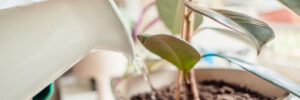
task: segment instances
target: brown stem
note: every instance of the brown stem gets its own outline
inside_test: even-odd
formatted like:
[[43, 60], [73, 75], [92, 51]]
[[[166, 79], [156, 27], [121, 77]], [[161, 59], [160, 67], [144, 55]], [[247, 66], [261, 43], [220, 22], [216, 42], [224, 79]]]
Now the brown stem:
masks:
[[[182, 79], [183, 75], [183, 71], [179, 70], [178, 72], [177, 81], [177, 85], [175, 94], [175, 98], [176, 100], [180, 100], [180, 92]], [[186, 18], [185, 14], [185, 10], [188, 8], [184, 7], [183, 6], [182, 19], [181, 28], [180, 32], [181, 30], [180, 35], [182, 39], [185, 39], [186, 38], [186, 34], [185, 34], [187, 29], [186, 28], [186, 19], [184, 18]]]
[[184, 7], [183, 8], [182, 17], [181, 30], [180, 35], [181, 33], [181, 38], [184, 39], [186, 38], [186, 34], [187, 26], [186, 20], [187, 16], [185, 16], [186, 10], [188, 8]]
[[191, 84], [190, 85], [192, 92], [194, 100], [200, 100], [200, 99], [198, 95], [199, 93], [197, 87], [197, 83], [195, 77], [195, 71], [192, 69], [188, 74], [189, 80], [190, 78], [190, 82]]
[[183, 71], [178, 71], [177, 81], [176, 90], [176, 98], [175, 96], [176, 100], [180, 100], [180, 93], [181, 85], [182, 81]]
[[186, 16], [191, 16], [192, 12], [191, 10], [188, 10], [188, 12]]
[[190, 36], [191, 38], [190, 34], [193, 32], [193, 28], [192, 27], [194, 23], [192, 18], [191, 20], [191, 16], [187, 16], [186, 21], [187, 25], [186, 23], [186, 30], [185, 34], [186, 32], [185, 36], [185, 40], [189, 42], [190, 42]]
[[[183, 9], [182, 15], [181, 32], [181, 38], [189, 42], [190, 42], [191, 35], [194, 31], [193, 27], [194, 25], [194, 15], [191, 10], [184, 6]], [[190, 79], [190, 83], [185, 83], [185, 85], [187, 92], [192, 92], [192, 93], [194, 100], [200, 100], [200, 99], [198, 95], [197, 84], [195, 79], [194, 70], [192, 69], [191, 71], [187, 73], [188, 79], [189, 81]], [[177, 82], [176, 95], [175, 99], [178, 100], [180, 100], [180, 90], [183, 74], [183, 72], [181, 71], [179, 71], [178, 74]], [[188, 0], [191, 1], [193, 0]], [[185, 82], [187, 82], [186, 80]]]
[[[186, 30], [185, 34], [186, 32], [185, 37], [184, 35], [186, 41], [190, 42], [191, 38], [191, 34], [195, 33], [194, 32], [194, 13], [192, 13], [192, 12], [189, 8], [188, 10], [185, 6], [184, 8], [186, 8], [186, 12], [185, 15], [188, 16], [184, 19], [186, 19], [185, 23], [186, 21]], [[199, 92], [198, 94], [197, 83], [195, 77], [195, 72], [192, 68], [192, 70], [186, 74], [189, 74], [187, 75], [190, 81], [190, 84], [187, 84], [190, 86], [186, 86], [189, 88], [191, 88], [186, 90], [191, 90], [194, 100], [200, 100], [199, 95], [198, 97]], [[193, 0], [189, 0], [191, 1]]]

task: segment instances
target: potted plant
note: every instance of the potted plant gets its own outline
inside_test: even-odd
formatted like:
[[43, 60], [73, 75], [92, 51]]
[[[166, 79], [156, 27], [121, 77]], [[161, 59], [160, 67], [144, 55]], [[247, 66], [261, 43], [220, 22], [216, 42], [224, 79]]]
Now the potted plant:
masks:
[[[120, 83], [117, 87], [116, 93], [120, 95], [118, 99], [145, 100], [177, 100], [184, 99], [182, 100], [219, 99], [225, 100], [238, 99], [235, 93], [233, 96], [219, 96], [215, 94], [230, 94], [234, 91], [239, 91], [244, 89], [245, 91], [239, 95], [240, 97], [246, 93], [249, 98], [246, 99], [281, 99], [287, 97], [287, 92], [288, 92], [300, 97], [300, 88], [292, 82], [272, 71], [260, 66], [249, 63], [239, 59], [219, 54], [201, 54], [192, 46], [190, 44], [191, 37], [195, 30], [194, 26], [200, 25], [198, 20], [203, 16], [207, 17], [227, 27], [232, 34], [238, 34], [252, 40], [256, 47], [259, 55], [261, 49], [264, 45], [275, 37], [273, 31], [268, 25], [261, 21], [252, 17], [239, 13], [227, 10], [204, 8], [199, 6], [192, 0], [157, 0], [156, 3], [161, 19], [173, 34], [180, 34], [181, 39], [174, 36], [162, 34], [154, 35], [141, 34], [137, 37], [143, 45], [150, 51], [173, 64], [178, 69], [178, 73], [171, 71], [164, 71], [160, 70], [149, 75], [153, 78], [146, 78], [146, 80], [152, 79], [153, 86], [150, 84], [151, 89], [143, 89], [147, 83], [143, 83], [143, 76], [133, 76]], [[247, 71], [235, 70], [211, 69], [193, 69], [196, 63], [201, 59], [209, 56], [213, 56], [222, 58], [241, 67]], [[279, 0], [294, 11], [299, 13], [296, 4], [300, 5], [290, 0]], [[207, 90], [207, 86], [215, 86], [214, 89], [217, 89], [218, 93], [205, 94], [202, 90]], [[137, 93], [145, 92], [148, 91], [147, 93], [137, 95]], [[238, 86], [246, 86], [247, 89], [242, 88]], [[176, 82], [175, 86], [170, 83]], [[215, 91], [212, 89], [208, 89], [208, 91]], [[164, 85], [170, 85], [165, 87], [161, 87]], [[155, 87], [160, 87], [161, 89], [153, 88]], [[238, 84], [233, 86], [232, 83]], [[215, 80], [213, 81], [206, 81], [208, 80]], [[231, 88], [224, 89], [224, 88], [229, 87]]]

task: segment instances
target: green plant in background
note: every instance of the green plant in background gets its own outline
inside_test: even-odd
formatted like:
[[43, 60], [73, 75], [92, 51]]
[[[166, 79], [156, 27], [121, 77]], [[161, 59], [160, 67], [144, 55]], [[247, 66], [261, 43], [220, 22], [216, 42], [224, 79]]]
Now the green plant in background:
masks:
[[[156, 3], [157, 7], [160, 17], [164, 23], [169, 29], [173, 34], [180, 34], [180, 29], [182, 25], [181, 23], [182, 15], [183, 2], [182, 0], [157, 0]], [[196, 14], [195, 17], [195, 21], [194, 28], [196, 28], [201, 24], [202, 20], [202, 16], [200, 14]]]
[[[176, 96], [176, 100], [179, 100], [179, 94], [181, 83], [181, 76], [186, 80], [185, 84], [189, 91], [193, 93], [194, 100], [199, 100], [198, 93], [196, 88], [194, 76], [192, 67], [193, 68], [198, 61], [203, 57], [211, 56], [215, 56], [223, 58], [260, 77], [300, 97], [300, 88], [292, 82], [272, 71], [256, 65], [248, 63], [242, 60], [218, 54], [207, 54], [200, 56], [199, 52], [189, 44], [190, 39], [191, 35], [197, 26], [201, 25], [202, 16], [207, 17], [225, 26], [234, 32], [228, 33], [232, 36], [240, 38], [247, 38], [252, 41], [255, 45], [259, 54], [261, 49], [264, 45], [275, 37], [272, 29], [265, 23], [259, 20], [244, 14], [239, 13], [227, 10], [204, 8], [197, 5], [191, 0], [157, 0], [156, 3], [160, 17], [169, 30], [174, 34], [180, 34], [182, 39], [178, 38], [174, 36], [161, 34], [157, 35], [150, 35], [142, 34], [137, 37], [141, 42], [147, 49], [173, 64], [178, 68], [179, 72], [177, 82]], [[300, 2], [294, 2], [300, 0], [278, 0], [282, 2], [295, 11], [299, 14]]]

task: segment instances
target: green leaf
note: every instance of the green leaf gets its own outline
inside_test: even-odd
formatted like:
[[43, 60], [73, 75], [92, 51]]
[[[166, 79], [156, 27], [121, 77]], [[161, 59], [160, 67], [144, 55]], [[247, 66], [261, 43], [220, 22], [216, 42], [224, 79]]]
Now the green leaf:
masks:
[[[174, 34], [178, 34], [180, 33], [182, 18], [182, 10], [183, 4], [182, 0], [156, 0], [156, 4], [158, 11], [159, 15], [161, 19], [169, 30]], [[195, 22], [194, 26], [197, 27], [201, 24], [202, 20], [202, 19], [201, 15], [197, 14], [195, 14]]]
[[226, 10], [213, 9], [209, 9], [200, 7], [197, 5], [190, 2], [185, 2], [185, 5], [192, 10], [207, 17], [212, 19], [217, 22], [237, 32], [244, 36], [245, 36], [249, 38], [254, 42], [257, 48], [258, 53], [258, 55], [261, 49], [264, 45], [275, 37], [273, 30], [266, 24], [263, 22], [252, 17], [239, 13]]
[[190, 44], [185, 41], [180, 39], [173, 36], [160, 34], [161, 35], [155, 35], [151, 36], [147, 35], [138, 35], [139, 40], [140, 40], [145, 47], [152, 52], [156, 54], [162, 58], [165, 59], [173, 64], [180, 70], [181, 70], [186, 73], [187, 72], [200, 60], [200, 55], [195, 48], [193, 48]]
[[195, 19], [194, 26], [194, 30], [196, 30], [203, 21], [203, 16], [199, 14], [195, 13]]
[[300, 0], [279, 0], [279, 2], [280, 2], [286, 6], [294, 12], [299, 16], [300, 16]]
[[291, 81], [283, 76], [271, 70], [261, 66], [249, 63], [240, 59], [226, 56], [218, 54], [208, 54], [202, 57], [214, 56], [222, 58], [234, 64], [235, 64], [249, 72], [271, 83], [283, 89], [284, 89], [297, 96], [300, 97], [300, 90], [299, 86], [292, 81]]

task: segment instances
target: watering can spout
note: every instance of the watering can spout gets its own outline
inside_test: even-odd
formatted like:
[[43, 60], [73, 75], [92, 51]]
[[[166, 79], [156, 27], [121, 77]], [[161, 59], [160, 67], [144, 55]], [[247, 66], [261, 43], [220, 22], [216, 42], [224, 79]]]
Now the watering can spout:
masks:
[[134, 54], [133, 49], [133, 42], [129, 34], [130, 33], [116, 6], [111, 0], [49, 0], [25, 6], [5, 9], [0, 10], [0, 61], [0, 78], [1, 82], [0, 89], [0, 100], [22, 100], [30, 98], [69, 69], [91, 51], [97, 49], [108, 49], [122, 52], [130, 59], [132, 59]]

